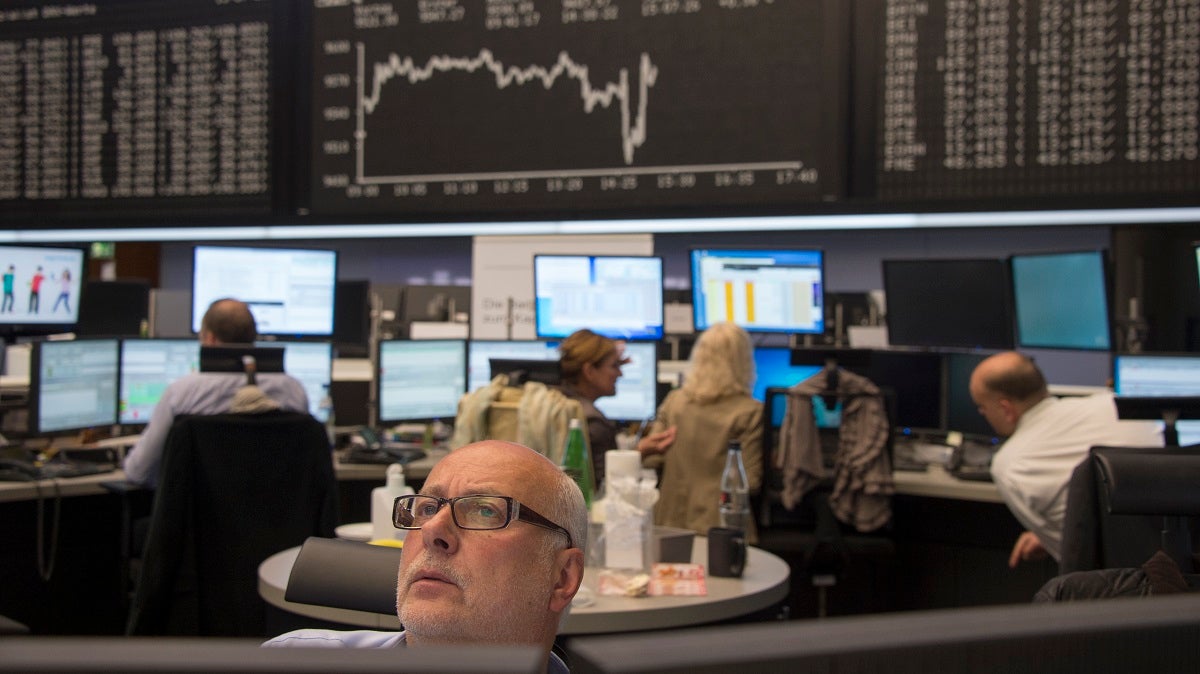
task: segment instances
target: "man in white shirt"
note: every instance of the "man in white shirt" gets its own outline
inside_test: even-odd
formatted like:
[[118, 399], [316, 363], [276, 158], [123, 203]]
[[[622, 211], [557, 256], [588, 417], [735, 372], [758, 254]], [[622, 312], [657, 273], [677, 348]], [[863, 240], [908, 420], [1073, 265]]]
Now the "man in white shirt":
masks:
[[[169, 384], [155, 407], [147, 426], [122, 464], [127, 479], [150, 487], [156, 486], [165, 442], [176, 416], [188, 414], [209, 415], [227, 413], [238, 390], [246, 385], [246, 375], [241, 373], [190, 373]], [[253, 344], [257, 336], [255, 319], [245, 302], [227, 298], [214, 301], [207, 310], [202, 320], [199, 338], [202, 346]], [[283, 373], [260, 373], [255, 376], [257, 385], [267, 397], [278, 403], [283, 410], [308, 412], [308, 399], [302, 383]]]
[[1018, 539], [1010, 555], [1009, 565], [1014, 568], [1019, 562], [1061, 556], [1062, 533], [1067, 497], [1067, 485], [1073, 470], [1087, 455], [1090, 448], [1099, 445], [1155, 447], [1162, 445], [1161, 432], [1153, 423], [1118, 421], [1113, 395], [1104, 393], [1083, 397], [1058, 399], [1049, 394], [1045, 378], [1030, 358], [1015, 352], [1003, 352], [985, 359], [974, 370], [969, 384], [970, 394], [978, 409], [999, 435], [1009, 436], [992, 460], [991, 469], [993, 480], [1012, 513], [1027, 530]]

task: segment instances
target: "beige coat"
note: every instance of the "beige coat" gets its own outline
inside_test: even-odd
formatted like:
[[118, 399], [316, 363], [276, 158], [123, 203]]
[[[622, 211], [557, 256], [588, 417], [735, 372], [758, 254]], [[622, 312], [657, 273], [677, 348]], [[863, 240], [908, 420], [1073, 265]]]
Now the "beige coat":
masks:
[[[752, 496], [760, 489], [763, 472], [762, 441], [762, 404], [748, 395], [730, 396], [708, 404], [692, 402], [679, 389], [670, 393], [660, 407], [651, 432], [661, 431], [670, 426], [677, 426], [677, 438], [665, 455], [649, 457], [646, 466], [662, 465], [661, 496], [655, 510], [655, 524], [690, 529], [702, 535], [711, 527], [720, 526], [718, 507], [721, 475], [724, 470], [729, 442], [737, 438], [742, 444], [743, 459]], [[757, 539], [752, 520], [748, 538], [752, 543]]]

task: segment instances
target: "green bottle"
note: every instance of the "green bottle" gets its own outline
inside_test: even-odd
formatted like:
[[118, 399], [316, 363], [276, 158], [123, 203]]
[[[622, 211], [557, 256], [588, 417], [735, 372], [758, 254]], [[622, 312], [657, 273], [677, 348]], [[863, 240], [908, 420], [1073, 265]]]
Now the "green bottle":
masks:
[[571, 477], [581, 489], [587, 506], [590, 511], [594, 495], [594, 487], [593, 466], [589, 455], [587, 443], [583, 431], [581, 420], [577, 418], [570, 419], [567, 441], [563, 455], [562, 464], [562, 470]]

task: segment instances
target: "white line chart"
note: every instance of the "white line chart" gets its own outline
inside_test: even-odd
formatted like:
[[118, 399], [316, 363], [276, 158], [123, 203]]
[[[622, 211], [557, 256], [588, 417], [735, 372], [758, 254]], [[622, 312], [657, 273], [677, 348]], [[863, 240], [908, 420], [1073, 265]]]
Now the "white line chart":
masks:
[[[452, 71], [474, 73], [482, 69], [493, 75], [497, 89], [540, 83], [548, 91], [563, 77], [577, 80], [584, 112], [590, 114], [600, 106], [603, 110], [619, 104], [622, 154], [626, 165], [632, 164], [635, 150], [646, 142], [649, 92], [657, 80], [658, 70], [646, 52], [641, 53], [638, 70], [636, 115], [632, 110], [629, 70], [621, 67], [616, 81], [597, 86], [592, 83], [588, 66], [574, 60], [566, 51], [561, 51], [553, 66], [530, 65], [524, 68], [504, 65], [491, 50], [484, 48], [474, 57], [461, 57], [442, 55], [430, 57], [423, 65], [419, 65], [410, 57], [401, 57], [393, 52], [386, 61], [374, 63], [368, 75], [365, 63], [365, 45], [359, 41], [356, 45], [358, 68], [358, 104], [355, 136], [358, 159], [358, 177], [360, 182], [369, 183], [374, 179], [364, 176], [362, 157], [366, 140], [366, 117], [374, 112], [380, 101], [384, 87], [394, 78], [402, 78], [415, 85], [431, 79], [437, 74]], [[393, 182], [386, 178], [375, 178], [381, 182]]]

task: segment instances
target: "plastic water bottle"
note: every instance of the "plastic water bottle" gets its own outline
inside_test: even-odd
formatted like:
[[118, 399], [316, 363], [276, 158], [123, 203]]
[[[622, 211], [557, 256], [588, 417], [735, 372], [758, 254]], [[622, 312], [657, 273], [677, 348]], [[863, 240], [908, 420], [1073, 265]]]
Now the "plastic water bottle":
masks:
[[334, 413], [334, 407], [329, 385], [325, 385], [323, 395], [318, 406], [331, 448], [337, 448], [337, 443]]
[[586, 440], [583, 434], [582, 421], [576, 417], [569, 421], [569, 430], [561, 467], [576, 483], [580, 488], [584, 496], [585, 502], [590, 511], [593, 502], [595, 486], [593, 472], [593, 465], [589, 454]]
[[392, 522], [392, 513], [395, 499], [400, 496], [414, 493], [414, 489], [406, 484], [403, 465], [395, 463], [388, 466], [386, 470], [386, 485], [372, 489], [371, 513], [372, 531], [372, 540], [403, 539], [408, 530], [396, 529]]
[[721, 478], [720, 487], [719, 513], [722, 527], [739, 529], [744, 532], [748, 530], [751, 513], [749, 498], [749, 486], [742, 457], [742, 451], [739, 440], [732, 440], [728, 447], [726, 464]]

